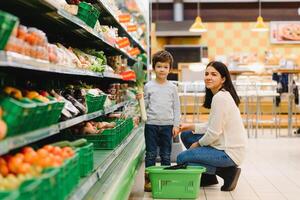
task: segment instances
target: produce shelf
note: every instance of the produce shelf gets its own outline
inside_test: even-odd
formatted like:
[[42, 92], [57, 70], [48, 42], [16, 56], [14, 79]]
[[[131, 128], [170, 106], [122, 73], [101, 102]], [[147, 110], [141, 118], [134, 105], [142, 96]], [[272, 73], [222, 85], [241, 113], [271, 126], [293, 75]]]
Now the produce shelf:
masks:
[[79, 123], [93, 119], [98, 117], [104, 115], [108, 114], [114, 111], [130, 102], [131, 101], [126, 101], [104, 109], [104, 111], [99, 111], [92, 113], [80, 116], [77, 117], [48, 127], [39, 129], [13, 137], [9, 137], [1, 141], [0, 142], [0, 155], [7, 153], [12, 150], [23, 146], [40, 140], [51, 136], [57, 134], [62, 130], [70, 127]]
[[[134, 129], [130, 135], [126, 138], [123, 141], [115, 150], [94, 150], [94, 170], [92, 174], [88, 177], [82, 178], [77, 188], [74, 189], [73, 193], [71, 193], [70, 198], [72, 200], [90, 199], [91, 197], [95, 197], [93, 194], [96, 190], [98, 194], [105, 191], [106, 197], [102, 194], [100, 195], [101, 199], [116, 199], [114, 198], [107, 198], [111, 192], [117, 194], [121, 191], [111, 191], [112, 184], [108, 185], [101, 183], [104, 181], [112, 181], [112, 179], [107, 177], [115, 173], [118, 177], [117, 179], [113, 178], [116, 183], [125, 177], [119, 175], [126, 173], [128, 168], [120, 166], [120, 163], [124, 164], [124, 166], [130, 164], [134, 167], [138, 167], [141, 158], [144, 152], [144, 142], [142, 142], [143, 138], [143, 126], [139, 126], [138, 128]], [[98, 187], [93, 191], [94, 187], [99, 184], [102, 186], [99, 189]], [[127, 194], [121, 193], [125, 198]], [[134, 172], [131, 167], [129, 171]], [[134, 180], [133, 176], [131, 180]], [[129, 183], [127, 186], [131, 186]], [[136, 174], [131, 174], [132, 176]], [[129, 180], [127, 176], [127, 181]], [[126, 191], [129, 192], [130, 190]]]
[[[60, 21], [65, 24], [66, 23], [65, 20], [67, 20], [71, 22], [75, 25], [79, 26], [81, 28], [86, 31], [86, 33], [78, 31], [78, 34], [85, 34], [89, 33], [89, 36], [92, 35], [98, 39], [100, 40], [97, 42], [101, 42], [104, 43], [109, 50], [115, 51], [120, 54], [128, 58], [129, 59], [128, 61], [131, 65], [137, 61], [137, 60], [133, 58], [125, 52], [122, 50], [116, 47], [105, 41], [105, 40], [100, 34], [95, 31], [90, 27], [85, 24], [82, 20], [77, 17], [72, 15], [64, 10], [61, 9], [57, 11], [57, 14], [63, 18], [58, 19]], [[57, 16], [52, 16], [54, 17], [57, 19]], [[76, 28], [78, 28], [77, 26]]]
[[7, 138], [0, 142], [0, 155], [2, 155], [9, 152], [9, 151], [17, 148], [34, 142], [56, 134], [60, 131], [59, 130], [58, 125], [52, 125], [52, 126], [40, 129], [35, 130], [27, 133], [12, 137]]
[[21, 55], [13, 52], [10, 52], [0, 51], [0, 67], [8, 67], [19, 68], [29, 70], [41, 71], [45, 72], [54, 73], [65, 74], [81, 76], [86, 76], [99, 78], [105, 78], [122, 79], [121, 75], [114, 74], [110, 72], [99, 73], [90, 71], [88, 70], [73, 68], [69, 68], [65, 66], [56, 65], [42, 60], [38, 60], [30, 57]]
[[[128, 64], [133, 65], [137, 60], [133, 58], [125, 52], [120, 49], [113, 46], [104, 40], [102, 36], [84, 23], [78, 17], [74, 16], [62, 9], [57, 9], [45, 0], [34, 0], [30, 1], [24, 0], [13, 0], [9, 1], [1, 1], [0, 4], [1, 8], [5, 9], [5, 11], [9, 12], [17, 16], [22, 19], [21, 23], [24, 23], [29, 22], [31, 26], [35, 26], [47, 32], [47, 36], [51, 38], [56, 41], [60, 41], [62, 35], [64, 36], [63, 40], [69, 44], [82, 46], [89, 47], [93, 47], [102, 50], [110, 55], [122, 55], [128, 59]], [[37, 17], [40, 20], [36, 20]]]
[[[97, 0], [97, 4], [95, 5], [100, 11], [100, 16], [99, 21], [100, 19], [100, 25], [102, 21], [105, 23], [115, 27], [118, 28], [119, 32], [119, 35], [122, 36], [128, 37], [128, 38], [132, 44], [137, 45], [139, 49], [140, 49], [142, 53], [146, 52], [146, 51], [139, 41], [128, 32], [127, 31], [125, 27], [120, 23], [119, 22], [117, 18], [111, 10], [109, 6], [105, 0]], [[103, 17], [104, 16], [106, 17]]]

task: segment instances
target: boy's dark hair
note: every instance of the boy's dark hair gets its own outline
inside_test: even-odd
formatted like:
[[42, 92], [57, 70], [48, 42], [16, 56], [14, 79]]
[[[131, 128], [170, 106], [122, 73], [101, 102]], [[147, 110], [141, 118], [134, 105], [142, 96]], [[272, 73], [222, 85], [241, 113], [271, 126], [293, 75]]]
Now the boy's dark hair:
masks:
[[168, 62], [170, 66], [170, 70], [172, 68], [173, 64], [173, 57], [170, 52], [169, 52], [165, 50], [162, 50], [157, 52], [153, 55], [152, 59], [152, 63], [153, 69], [154, 69], [157, 62]]
[[[220, 74], [223, 79], [225, 76], [225, 82], [224, 82], [222, 87], [220, 90], [224, 89], [230, 93], [237, 106], [239, 105], [240, 101], [240, 100], [235, 89], [231, 80], [230, 74], [226, 65], [221, 62], [213, 61], [209, 63], [206, 68], [211, 66], [212, 67], [216, 69]], [[211, 108], [211, 106], [213, 95], [212, 91], [210, 89], [206, 88], [205, 91], [205, 98], [203, 106], [206, 108]]]

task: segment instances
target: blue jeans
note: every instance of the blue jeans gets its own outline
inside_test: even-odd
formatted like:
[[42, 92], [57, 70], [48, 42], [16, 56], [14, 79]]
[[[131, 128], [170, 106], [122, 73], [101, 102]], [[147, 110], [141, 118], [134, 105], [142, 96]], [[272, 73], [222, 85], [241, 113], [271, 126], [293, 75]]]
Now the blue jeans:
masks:
[[161, 165], [170, 165], [170, 158], [172, 146], [172, 132], [173, 126], [171, 125], [153, 125], [147, 124], [145, 125], [145, 129], [144, 136], [145, 134], [146, 152], [146, 156], [145, 161], [146, 167], [153, 166], [155, 166], [157, 154], [158, 146], [159, 148], [160, 155], [161, 161]]
[[236, 166], [236, 165], [232, 160], [223, 150], [219, 150], [214, 148], [210, 146], [206, 146], [190, 149], [189, 148], [192, 144], [200, 139], [205, 134], [193, 134], [192, 131], [186, 131], [181, 133], [181, 139], [183, 143], [187, 149], [179, 154], [177, 157], [177, 164], [181, 164], [186, 163], [189, 165], [202, 166], [206, 167], [206, 173], [209, 174], [215, 174], [217, 166], [218, 167], [225, 167]]

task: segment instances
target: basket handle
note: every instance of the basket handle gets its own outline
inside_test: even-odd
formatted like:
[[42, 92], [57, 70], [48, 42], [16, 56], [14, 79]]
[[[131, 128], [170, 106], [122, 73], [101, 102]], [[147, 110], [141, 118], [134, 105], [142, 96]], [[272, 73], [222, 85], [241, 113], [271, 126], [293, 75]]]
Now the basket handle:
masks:
[[168, 167], [165, 167], [164, 170], [173, 170], [182, 169], [186, 169], [187, 168], [187, 164], [185, 162], [184, 164], [180, 164]]

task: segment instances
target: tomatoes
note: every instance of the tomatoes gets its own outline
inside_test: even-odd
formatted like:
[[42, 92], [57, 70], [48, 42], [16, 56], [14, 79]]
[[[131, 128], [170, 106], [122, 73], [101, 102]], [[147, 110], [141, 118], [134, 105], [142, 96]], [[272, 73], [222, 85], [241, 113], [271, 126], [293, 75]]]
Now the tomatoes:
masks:
[[66, 159], [71, 158], [75, 154], [74, 150], [70, 147], [66, 147], [62, 148], [55, 146], [50, 145], [46, 145], [36, 151], [31, 147], [25, 147], [18, 153], [14, 155], [7, 155], [0, 158], [0, 173], [4, 178], [10, 174], [16, 174], [14, 175], [23, 174], [23, 175], [30, 174], [34, 174], [37, 168], [60, 167]]

